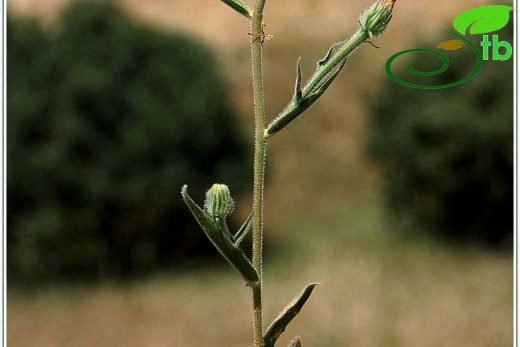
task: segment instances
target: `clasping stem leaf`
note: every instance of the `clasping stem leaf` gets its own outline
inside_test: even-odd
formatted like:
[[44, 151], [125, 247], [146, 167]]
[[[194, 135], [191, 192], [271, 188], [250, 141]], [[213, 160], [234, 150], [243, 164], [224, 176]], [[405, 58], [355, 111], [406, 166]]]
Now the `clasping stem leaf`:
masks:
[[[280, 313], [271, 324], [264, 335], [264, 341], [265, 347], [274, 347], [276, 341], [279, 337], [285, 330], [287, 326], [292, 320], [298, 314], [305, 303], [310, 296], [313, 290], [319, 283], [311, 283], [304, 288]], [[299, 341], [299, 338], [296, 339]]]
[[253, 286], [258, 283], [259, 277], [257, 272], [244, 254], [233, 242], [228, 231], [226, 226], [224, 231], [221, 223], [223, 218], [213, 218], [195, 203], [188, 194], [187, 189], [187, 185], [184, 185], [181, 192], [184, 201], [195, 218], [207, 236], [220, 253], [237, 272], [241, 275], [248, 285]]

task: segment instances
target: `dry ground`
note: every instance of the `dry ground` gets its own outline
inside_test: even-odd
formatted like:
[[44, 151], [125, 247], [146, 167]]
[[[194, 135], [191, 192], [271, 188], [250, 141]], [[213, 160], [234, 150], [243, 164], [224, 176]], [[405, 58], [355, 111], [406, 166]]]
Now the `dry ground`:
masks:
[[[368, 202], [328, 215], [309, 213], [279, 227], [278, 246], [267, 254], [265, 268], [265, 319], [270, 322], [287, 302], [309, 282], [321, 282], [306, 305], [281, 338], [279, 346], [285, 346], [292, 337], [300, 334], [306, 347], [499, 347], [512, 345], [512, 260], [510, 256], [474, 249], [462, 251], [431, 242], [393, 239], [382, 223], [372, 202]], [[196, 273], [172, 274], [133, 284], [106, 284], [99, 286], [46, 288], [34, 293], [8, 293], [8, 347], [120, 346], [155, 347], [200, 347], [207, 346], [240, 347], [251, 346], [251, 325], [250, 291], [233, 271], [224, 266]]]

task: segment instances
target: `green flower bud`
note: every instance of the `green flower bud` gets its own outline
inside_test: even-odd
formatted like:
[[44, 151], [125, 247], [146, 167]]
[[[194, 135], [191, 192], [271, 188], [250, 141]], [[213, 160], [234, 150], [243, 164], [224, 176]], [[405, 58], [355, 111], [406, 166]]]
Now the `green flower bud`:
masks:
[[234, 208], [234, 201], [231, 196], [230, 192], [227, 186], [223, 184], [214, 184], [206, 193], [206, 198], [204, 204], [204, 209], [209, 215], [213, 217], [226, 218], [230, 214], [231, 214]]
[[360, 14], [359, 22], [363, 29], [367, 30], [371, 39], [372, 36], [377, 36], [381, 34], [386, 30], [387, 26], [390, 21], [392, 17], [392, 12], [394, 4], [397, 0], [378, 0], [372, 5]]

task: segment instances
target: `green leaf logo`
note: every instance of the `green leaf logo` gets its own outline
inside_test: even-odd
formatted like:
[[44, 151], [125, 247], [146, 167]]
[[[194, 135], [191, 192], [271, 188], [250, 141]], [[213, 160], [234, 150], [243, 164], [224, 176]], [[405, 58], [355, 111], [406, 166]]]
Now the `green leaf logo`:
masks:
[[485, 6], [479, 7], [463, 12], [456, 17], [453, 22], [454, 28], [461, 34], [465, 35], [468, 28], [470, 28], [469, 34], [484, 34], [498, 30], [504, 27], [509, 21], [509, 12], [513, 10], [513, 6], [499, 5], [489, 5]]

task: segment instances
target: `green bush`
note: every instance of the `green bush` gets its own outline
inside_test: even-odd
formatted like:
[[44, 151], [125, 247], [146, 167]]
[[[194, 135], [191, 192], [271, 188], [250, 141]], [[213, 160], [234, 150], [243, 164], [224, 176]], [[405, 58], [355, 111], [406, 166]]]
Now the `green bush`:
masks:
[[[489, 59], [473, 79], [459, 86], [440, 90], [420, 90], [402, 86], [388, 79], [381, 91], [372, 101], [367, 147], [369, 152], [380, 170], [386, 199], [389, 210], [401, 226], [423, 229], [434, 235], [456, 242], [482, 242], [495, 246], [512, 242], [513, 222], [513, 59], [503, 62]], [[430, 78], [431, 85], [440, 85], [460, 80], [469, 74], [475, 61], [475, 55], [469, 47], [460, 50], [445, 52], [449, 58], [450, 66], [446, 72]], [[411, 58], [414, 68], [423, 71], [431, 71], [439, 68], [440, 59], [424, 53]], [[513, 27], [509, 26], [493, 34], [498, 34], [501, 41], [513, 42]], [[424, 83], [426, 78], [408, 74], [403, 70], [395, 74], [412, 83]], [[446, 34], [437, 41], [417, 43], [411, 47], [435, 48], [440, 41], [454, 38]], [[482, 36], [473, 35], [474, 43], [479, 47]], [[408, 56], [401, 65], [405, 65], [410, 60]]]
[[236, 118], [226, 95], [226, 87], [213, 55], [205, 46], [186, 36], [174, 35], [137, 23], [107, 1], [76, 2], [64, 11], [56, 28], [45, 31], [34, 21], [9, 16], [7, 24], [7, 116], [8, 274], [10, 280], [29, 283], [58, 279], [92, 278], [142, 273], [180, 260], [214, 253], [210, 244], [186, 212], [180, 197], [180, 187], [187, 182], [198, 197], [215, 182], [233, 182], [232, 190], [235, 196], [246, 188], [250, 165], [248, 146], [240, 136]]

